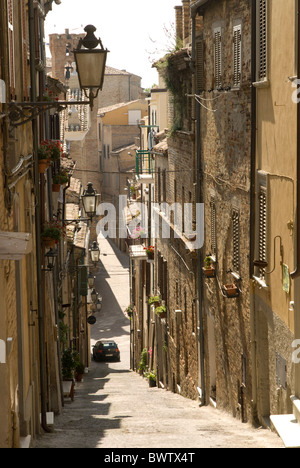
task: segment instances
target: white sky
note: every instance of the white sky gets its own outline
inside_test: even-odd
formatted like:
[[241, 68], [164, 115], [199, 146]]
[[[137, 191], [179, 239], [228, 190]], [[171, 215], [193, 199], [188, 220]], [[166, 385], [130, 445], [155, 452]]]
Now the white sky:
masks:
[[107, 65], [121, 70], [123, 69], [142, 77], [142, 87], [147, 88], [152, 87], [153, 83], [158, 83], [157, 71], [152, 68], [153, 60], [163, 57], [172, 44], [172, 40], [175, 36], [175, 12], [174, 7], [181, 4], [181, 0], [66, 0], [62, 0], [61, 5], [56, 5], [53, 1], [53, 10], [46, 16], [46, 42], [48, 42], [48, 35], [55, 33], [64, 33], [65, 29], [69, 29], [71, 34], [83, 33], [84, 26], [92, 23], [97, 29], [96, 36], [102, 38], [103, 46], [109, 50]]

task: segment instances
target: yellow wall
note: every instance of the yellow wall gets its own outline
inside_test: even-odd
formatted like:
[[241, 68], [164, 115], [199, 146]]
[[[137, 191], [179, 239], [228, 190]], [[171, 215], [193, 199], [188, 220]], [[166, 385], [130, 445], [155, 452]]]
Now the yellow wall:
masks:
[[[269, 270], [274, 268], [274, 246], [273, 239], [277, 236], [282, 236], [283, 252], [283, 263], [289, 266], [290, 273], [294, 269], [294, 231], [288, 228], [288, 223], [295, 220], [296, 174], [296, 151], [297, 135], [296, 131], [297, 115], [297, 107], [292, 100], [292, 94], [294, 89], [289, 78], [295, 75], [295, 0], [290, 0], [283, 1], [268, 1], [268, 69], [269, 87], [257, 88], [257, 170], [268, 172], [269, 204], [268, 220], [269, 224], [268, 240], [269, 254]], [[274, 273], [267, 277], [267, 282], [270, 287], [268, 298], [272, 309], [293, 331], [293, 313], [289, 311], [289, 304], [293, 297], [293, 287], [289, 295], [283, 291], [283, 283], [282, 268], [280, 264], [280, 242], [277, 238], [276, 245], [276, 268]], [[265, 299], [265, 293], [261, 293]]]

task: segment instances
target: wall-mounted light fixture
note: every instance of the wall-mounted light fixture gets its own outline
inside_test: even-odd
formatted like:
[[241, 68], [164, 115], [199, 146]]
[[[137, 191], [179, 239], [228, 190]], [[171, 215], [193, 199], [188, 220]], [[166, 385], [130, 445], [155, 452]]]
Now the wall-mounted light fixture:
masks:
[[93, 263], [98, 263], [100, 258], [100, 251], [99, 244], [95, 241], [94, 241], [90, 250], [91, 258], [91, 259]]
[[45, 254], [45, 258], [46, 258], [48, 262], [47, 269], [42, 270], [44, 271], [53, 271], [55, 263], [55, 261], [58, 256], [58, 252], [54, 250], [52, 248]]
[[1, 118], [8, 117], [11, 127], [17, 127], [31, 121], [48, 110], [54, 109], [58, 112], [65, 110], [68, 106], [83, 105], [90, 105], [92, 110], [94, 106], [94, 101], [97, 97], [99, 92], [103, 87], [107, 55], [109, 51], [103, 48], [102, 39], [97, 39], [95, 35], [96, 27], [89, 25], [85, 27], [86, 37], [80, 40], [78, 45], [74, 52], [76, 63], [80, 86], [89, 101], [55, 101], [19, 102], [11, 101], [8, 105], [8, 113], [1, 114]]

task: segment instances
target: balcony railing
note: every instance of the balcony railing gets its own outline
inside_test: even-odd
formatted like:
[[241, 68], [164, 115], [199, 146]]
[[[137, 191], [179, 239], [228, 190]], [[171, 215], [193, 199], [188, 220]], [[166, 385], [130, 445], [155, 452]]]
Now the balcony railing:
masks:
[[149, 151], [141, 150], [136, 152], [136, 174], [138, 178], [149, 177], [149, 178], [153, 178], [154, 174], [154, 161], [152, 158], [151, 152]]

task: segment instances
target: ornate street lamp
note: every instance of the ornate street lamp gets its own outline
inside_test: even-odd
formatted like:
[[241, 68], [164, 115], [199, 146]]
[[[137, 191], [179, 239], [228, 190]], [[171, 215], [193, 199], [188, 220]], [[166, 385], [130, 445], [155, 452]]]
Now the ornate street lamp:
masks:
[[94, 241], [90, 250], [91, 255], [91, 259], [93, 263], [98, 263], [100, 258], [100, 251], [99, 244], [95, 241]]
[[[97, 97], [100, 90], [102, 90], [103, 86], [108, 49], [104, 49], [101, 39], [97, 39], [95, 35], [96, 28], [92, 25], [89, 25], [84, 29], [87, 34], [85, 38], [80, 39], [77, 49], [73, 51], [75, 56], [80, 86], [84, 91], [87, 97], [90, 101], [91, 108], [93, 109], [93, 100]], [[100, 46], [100, 48], [96, 47]]]
[[58, 252], [54, 250], [51, 248], [45, 255], [48, 261], [48, 263], [47, 268], [49, 268], [43, 271], [53, 271], [55, 263], [55, 261], [58, 256]]
[[95, 280], [96, 278], [91, 272], [88, 278], [88, 282], [89, 288], [92, 288], [90, 289], [94, 288], [95, 284]]
[[97, 209], [99, 196], [95, 190], [94, 189], [92, 183], [88, 183], [88, 187], [87, 188], [84, 192], [81, 198], [87, 216], [92, 219], [95, 217]]
[[95, 289], [95, 287], [91, 293], [91, 297], [94, 304], [96, 304], [97, 299], [98, 295]]
[[95, 35], [96, 28], [89, 24], [85, 29], [86, 37], [80, 40], [78, 45], [74, 52], [79, 80], [80, 86], [89, 100], [87, 101], [55, 101], [19, 102], [11, 101], [8, 105], [8, 112], [1, 114], [1, 118], [8, 116], [11, 127], [17, 127], [33, 120], [46, 111], [54, 109], [58, 112], [64, 110], [69, 106], [78, 106], [89, 105], [93, 110], [94, 101], [97, 97], [99, 92], [103, 87], [108, 50], [103, 48], [102, 39], [97, 39]]

